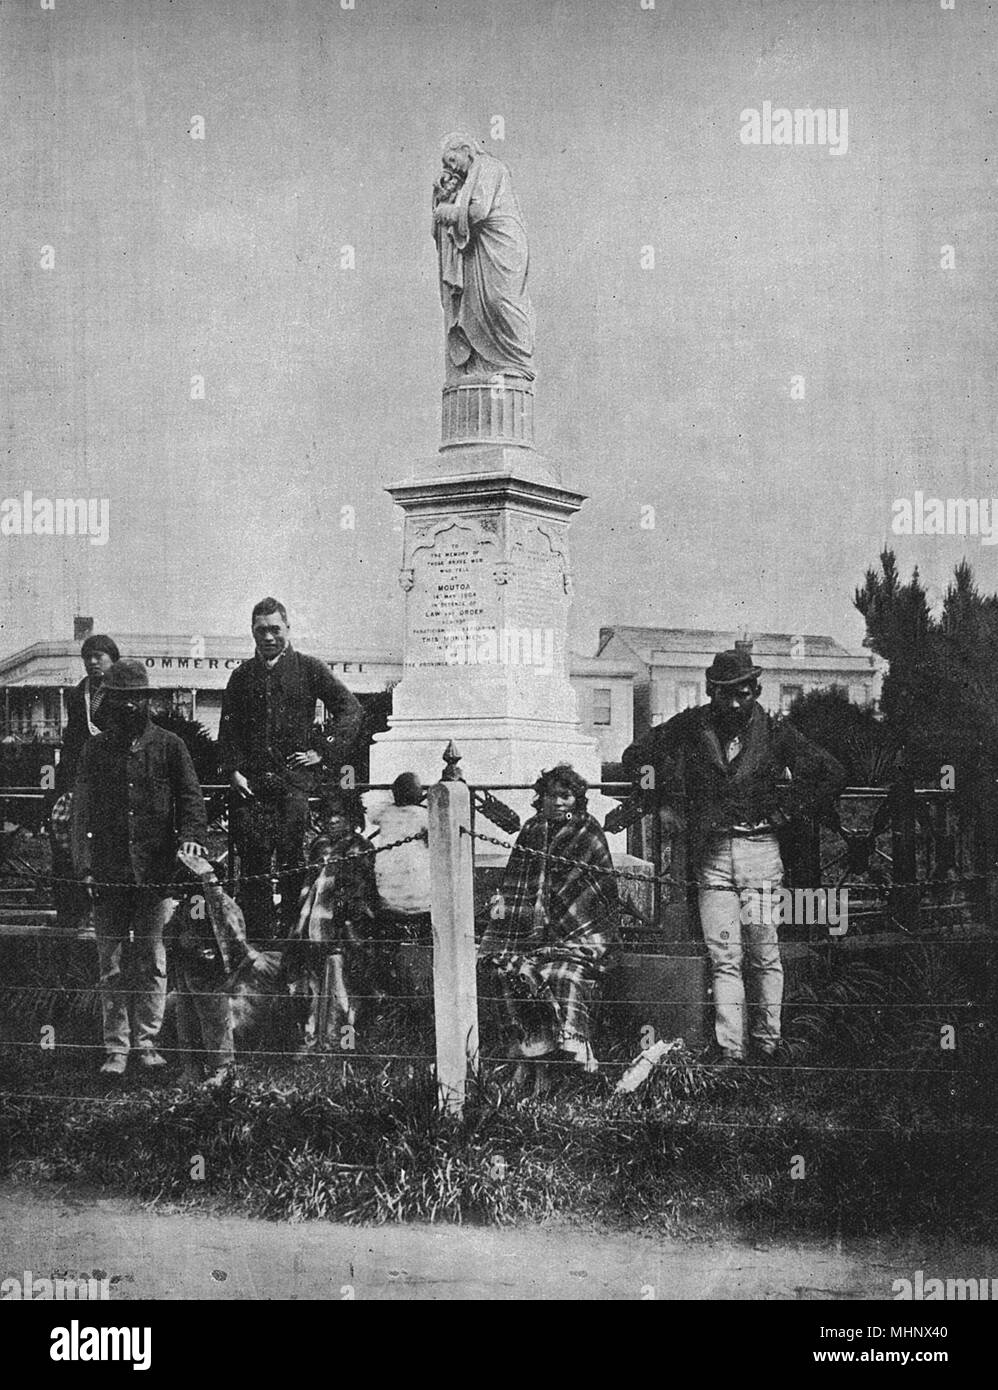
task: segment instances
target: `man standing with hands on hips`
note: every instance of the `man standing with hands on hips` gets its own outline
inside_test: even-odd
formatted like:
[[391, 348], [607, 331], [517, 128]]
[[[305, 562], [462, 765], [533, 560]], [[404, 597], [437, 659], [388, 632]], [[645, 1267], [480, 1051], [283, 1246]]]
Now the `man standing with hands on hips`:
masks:
[[[333, 769], [355, 741], [363, 718], [359, 702], [321, 660], [300, 653], [291, 646], [287, 610], [271, 596], [255, 605], [250, 620], [257, 653], [233, 671], [224, 693], [219, 737], [223, 768], [239, 801], [234, 810], [234, 832], [243, 882], [240, 897], [250, 940], [261, 943], [273, 937], [271, 886], [272, 858], [276, 854], [281, 893], [281, 934], [287, 937], [296, 925], [309, 795], [317, 790], [323, 766]], [[315, 733], [316, 700], [321, 700], [327, 714], [326, 733]]]
[[163, 1068], [165, 1061], [155, 1046], [163, 1019], [166, 994], [166, 957], [162, 932], [177, 903], [178, 849], [206, 858], [207, 826], [202, 792], [188, 750], [180, 738], [152, 723], [149, 717], [150, 686], [143, 662], [124, 658], [116, 661], [104, 678], [105, 729], [86, 743], [79, 762], [72, 807], [73, 856], [77, 875], [92, 888], [99, 961], [105, 1059], [100, 1073], [113, 1078], [124, 1074], [131, 1050], [143, 1069]]
[[691, 864], [698, 882], [700, 919], [712, 971], [716, 1040], [711, 1059], [720, 1066], [735, 1066], [744, 1060], [744, 1004], [748, 993], [748, 1033], [754, 1061], [770, 1065], [780, 1057], [783, 970], [771, 904], [783, 882], [783, 866], [777, 833], [790, 819], [778, 802], [777, 789], [790, 773], [792, 798], [798, 812], [826, 819], [847, 780], [843, 769], [828, 752], [812, 743], [787, 722], [770, 717], [759, 705], [761, 668], [753, 665], [747, 650], [737, 648], [719, 653], [706, 673], [707, 705], [682, 711], [631, 745], [623, 754], [624, 768], [638, 787], [654, 791], [659, 800], [680, 780], [686, 797]]

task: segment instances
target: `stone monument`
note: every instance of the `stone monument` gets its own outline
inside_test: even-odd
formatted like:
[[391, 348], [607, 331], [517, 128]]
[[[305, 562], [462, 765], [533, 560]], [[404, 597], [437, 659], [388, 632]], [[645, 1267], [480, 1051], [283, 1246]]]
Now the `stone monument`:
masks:
[[[542, 769], [565, 760], [592, 782], [601, 779], [597, 744], [580, 730], [575, 692], [569, 682], [566, 625], [572, 590], [566, 532], [585, 495], [565, 486], [553, 464], [533, 449], [534, 314], [527, 292], [528, 252], [526, 233], [508, 169], [471, 137], [455, 134], [443, 141], [443, 168], [432, 195], [432, 232], [438, 259], [445, 347], [441, 442], [437, 457], [386, 489], [405, 513], [402, 583], [406, 603], [403, 677], [394, 692], [390, 730], [377, 736], [371, 751], [371, 781], [390, 782], [400, 770], [414, 770], [428, 783], [440, 777], [442, 748], [452, 738], [460, 751], [464, 776], [470, 783], [533, 782]], [[498, 793], [523, 814], [530, 813], [530, 796]]]

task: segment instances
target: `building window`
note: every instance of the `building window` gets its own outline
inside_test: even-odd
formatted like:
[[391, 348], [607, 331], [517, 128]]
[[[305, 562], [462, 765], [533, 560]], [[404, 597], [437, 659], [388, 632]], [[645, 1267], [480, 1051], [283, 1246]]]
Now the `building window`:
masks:
[[782, 714], [787, 714], [793, 701], [803, 694], [803, 686], [798, 684], [781, 684], [780, 689], [780, 709]]
[[677, 687], [676, 706], [678, 712], [694, 707], [701, 703], [699, 682], [680, 682]]
[[650, 682], [651, 702], [651, 723], [655, 724], [669, 718], [674, 711], [675, 691], [674, 682], [658, 679]]
[[593, 712], [592, 719], [594, 725], [610, 725], [612, 721], [612, 713], [611, 690], [607, 688], [594, 688], [592, 694], [592, 706]]

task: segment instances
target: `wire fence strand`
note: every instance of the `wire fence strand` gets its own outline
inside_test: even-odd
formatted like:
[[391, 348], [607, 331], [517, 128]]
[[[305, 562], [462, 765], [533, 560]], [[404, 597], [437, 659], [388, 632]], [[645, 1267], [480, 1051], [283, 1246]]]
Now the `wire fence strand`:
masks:
[[[955, 1052], [943, 1065], [926, 1065], [921, 1057], [912, 1065], [865, 1065], [832, 1062], [776, 1060], [740, 1062], [738, 1074], [784, 1080], [844, 1076], [860, 1078], [905, 1078], [914, 1083], [929, 1077], [948, 1086], [998, 1076], [994, 1068], [967, 1065]], [[412, 1049], [357, 1050], [355, 1046], [327, 1045], [319, 1047], [256, 1047], [239, 1053], [239, 1066], [255, 1067], [270, 1060], [336, 1069], [361, 1064], [433, 1066], [436, 1054]], [[971, 999], [885, 1000], [802, 999], [783, 1001], [782, 1009], [791, 1013], [870, 1014], [874, 1017], [934, 1015], [922, 1022], [949, 1022], [948, 1015], [970, 1010], [987, 1013], [998, 1024], [994, 1003]], [[189, 895], [205, 887], [233, 883], [273, 882], [352, 864], [427, 839], [426, 829], [402, 839], [259, 874], [229, 878], [219, 872], [208, 882], [192, 877], [149, 886], [160, 893], [171, 889]], [[397, 947], [431, 949], [425, 933], [383, 934], [373, 931], [360, 942], [342, 943], [275, 936], [252, 940], [253, 949], [281, 951], [306, 945], [350, 959], [359, 950], [382, 953]], [[659, 873], [586, 863], [520, 844], [520, 853], [560, 865], [647, 888], [655, 884], [681, 891], [692, 888], [732, 892], [730, 888]], [[704, 1010], [713, 1003], [713, 995], [693, 992], [682, 996], [664, 994], [649, 998], [599, 998], [599, 1010], [629, 1010], [640, 1015], [663, 1007]], [[292, 1008], [332, 996], [298, 982], [293, 994], [289, 974], [269, 990], [245, 988], [253, 973], [243, 966], [239, 998], [246, 1002], [275, 1001]], [[52, 1053], [88, 1055], [107, 1051], [103, 1043], [0, 1039], [3, 1056]], [[433, 1005], [433, 992], [349, 991], [352, 1006], [375, 1005], [383, 1010], [402, 1007], [410, 1012]], [[126, 1099], [121, 1096], [64, 1096], [56, 1092], [0, 1091], [0, 1099], [107, 1104]], [[866, 895], [882, 899], [898, 888], [952, 889], [951, 879], [857, 884]], [[21, 860], [24, 869], [8, 876], [38, 886], [80, 885], [79, 878], [37, 873]], [[903, 947], [981, 946], [981, 938], [928, 939], [908, 932], [897, 944]], [[689, 1118], [675, 1123], [720, 1129], [764, 1130], [768, 1123]], [[822, 1133], [896, 1134], [900, 1126], [841, 1126], [822, 1127]], [[362, 1034], [377, 1042], [386, 1026], [383, 1018], [350, 1024], [351, 1040]], [[89, 986], [55, 985], [47, 988], [55, 996], [97, 998], [101, 984]], [[0, 995], [30, 1000], [47, 991], [46, 986], [0, 984]], [[478, 1055], [479, 1066], [497, 1073], [516, 1064], [516, 1058], [483, 1052]], [[462, 826], [461, 834], [511, 853], [514, 842]], [[683, 1061], [707, 1074], [730, 1070], [724, 1063], [688, 1054]], [[921, 1134], [994, 1134], [995, 1128], [957, 1125], [953, 1128], [917, 1131]], [[600, 1061], [600, 1070], [611, 1075], [628, 1070], [633, 1061], [611, 1056]], [[569, 1057], [548, 1056], [543, 1063], [555, 1071], [579, 1068]], [[507, 995], [485, 992], [478, 995], [479, 1004], [499, 1008], [508, 1003]], [[666, 950], [640, 952], [664, 960], [675, 958], [676, 942], [655, 942]], [[132, 889], [137, 885], [105, 880], [86, 885], [102, 891]], [[156, 1043], [156, 1050], [172, 1058], [189, 1056], [189, 1048]], [[193, 1000], [217, 997], [219, 990], [182, 990], [182, 997]], [[114, 986], [114, 993], [123, 999], [144, 996], [148, 990]], [[964, 875], [960, 883], [980, 882], [985, 875]], [[678, 943], [701, 958], [693, 942]], [[634, 945], [641, 944], [641, 931], [636, 929]], [[899, 923], [893, 924], [902, 934], [908, 931]], [[800, 1119], [787, 1124], [802, 1127]], [[959, 901], [945, 906], [967, 906]]]

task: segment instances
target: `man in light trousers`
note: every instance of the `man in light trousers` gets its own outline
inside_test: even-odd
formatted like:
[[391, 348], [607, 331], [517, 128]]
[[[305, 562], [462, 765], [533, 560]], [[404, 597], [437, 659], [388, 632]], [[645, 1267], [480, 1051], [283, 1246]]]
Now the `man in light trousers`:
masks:
[[727, 834], [712, 840], [700, 865], [698, 899], [701, 925], [711, 964], [717, 1052], [716, 1060], [741, 1059], [743, 1053], [744, 1007], [747, 996], [750, 1007], [749, 1026], [751, 1046], [761, 1062], [775, 1057], [781, 1037], [781, 1008], [784, 979], [776, 926], [771, 905], [783, 881], [783, 865], [779, 845], [773, 831]]
[[709, 1057], [718, 1066], [736, 1066], [745, 1059], [745, 1003], [749, 1003], [748, 1033], [753, 1060], [771, 1065], [779, 1057], [783, 976], [773, 904], [780, 901], [784, 870], [777, 833], [789, 818], [778, 802], [777, 787], [789, 771], [797, 807], [823, 818], [847, 780], [839, 762], [784, 721], [774, 719], [759, 706], [761, 668], [753, 665], [745, 646], [718, 653], [705, 675], [710, 704], [682, 711], [630, 746], [623, 755], [624, 766], [637, 786], [658, 796], [681, 781], [687, 800], [690, 861], [696, 872], [700, 917], [712, 971], [716, 1041]]

